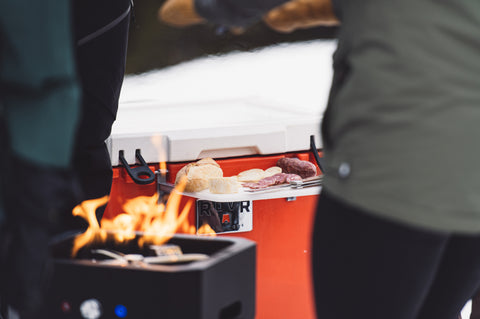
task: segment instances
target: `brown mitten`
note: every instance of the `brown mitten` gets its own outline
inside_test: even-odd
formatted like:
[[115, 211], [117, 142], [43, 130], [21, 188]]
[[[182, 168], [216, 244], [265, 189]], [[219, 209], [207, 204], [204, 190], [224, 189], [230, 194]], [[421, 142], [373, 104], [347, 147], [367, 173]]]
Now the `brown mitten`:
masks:
[[192, 25], [207, 22], [202, 17], [198, 15], [195, 9], [194, 4], [194, 0], [167, 0], [162, 6], [159, 10], [158, 15], [159, 19], [163, 22], [169, 25], [177, 27], [184, 27]]
[[269, 11], [263, 18], [264, 22], [271, 28], [277, 31], [286, 33], [291, 32], [297, 29], [307, 28], [324, 25], [336, 25], [340, 23], [333, 11], [331, 0], [292, 0], [284, 4]]

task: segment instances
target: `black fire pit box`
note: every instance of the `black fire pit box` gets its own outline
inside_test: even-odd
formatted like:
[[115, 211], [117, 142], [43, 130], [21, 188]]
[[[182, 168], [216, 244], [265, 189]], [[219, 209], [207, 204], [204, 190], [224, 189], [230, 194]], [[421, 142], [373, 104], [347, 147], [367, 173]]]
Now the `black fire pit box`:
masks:
[[135, 241], [120, 245], [107, 242], [95, 248], [91, 245], [80, 250], [77, 258], [70, 258], [73, 237], [53, 245], [54, 267], [53, 279], [46, 304], [47, 308], [45, 318], [83, 318], [94, 319], [98, 318], [179, 319], [250, 319], [255, 317], [255, 286], [256, 244], [248, 239], [229, 237], [203, 237], [187, 235], [176, 235], [167, 242], [180, 246], [184, 254], [192, 253], [209, 255], [208, 259], [181, 264], [141, 265], [128, 264], [123, 266], [107, 265], [80, 257], [97, 248], [110, 249], [129, 254], [133, 253], [147, 255], [137, 245]]

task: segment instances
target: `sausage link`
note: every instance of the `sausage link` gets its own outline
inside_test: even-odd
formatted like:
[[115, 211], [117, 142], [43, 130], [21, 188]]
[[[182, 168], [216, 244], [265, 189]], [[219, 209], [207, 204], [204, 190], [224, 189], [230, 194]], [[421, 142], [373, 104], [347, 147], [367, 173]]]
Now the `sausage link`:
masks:
[[282, 167], [282, 172], [292, 174], [296, 174], [303, 178], [313, 177], [317, 175], [317, 170], [316, 166], [312, 163], [308, 161], [304, 161], [297, 158], [282, 158], [277, 161], [277, 166]]

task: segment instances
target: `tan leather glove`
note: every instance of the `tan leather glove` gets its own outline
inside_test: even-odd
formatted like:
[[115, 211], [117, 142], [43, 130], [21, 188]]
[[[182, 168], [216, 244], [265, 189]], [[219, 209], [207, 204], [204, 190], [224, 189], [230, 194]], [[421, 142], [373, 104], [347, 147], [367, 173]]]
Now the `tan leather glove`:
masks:
[[169, 25], [177, 27], [184, 27], [206, 22], [207, 21], [197, 14], [194, 7], [194, 0], [168, 0], [160, 7], [158, 14], [158, 18], [163, 22]]
[[272, 29], [281, 32], [288, 33], [297, 29], [301, 29], [324, 25], [324, 26], [340, 24], [333, 11], [331, 0], [292, 0], [284, 4], [269, 11], [263, 18], [264, 22]]

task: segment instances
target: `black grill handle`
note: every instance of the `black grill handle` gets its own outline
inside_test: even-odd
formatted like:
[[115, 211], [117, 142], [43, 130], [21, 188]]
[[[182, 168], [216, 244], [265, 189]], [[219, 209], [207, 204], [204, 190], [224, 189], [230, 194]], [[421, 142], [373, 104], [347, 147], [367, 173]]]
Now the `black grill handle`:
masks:
[[310, 138], [310, 149], [314, 156], [316, 162], [322, 173], [325, 173], [324, 168], [325, 167], [323, 159], [320, 158], [318, 154], [317, 148], [315, 143], [315, 139], [314, 135], [311, 135]]
[[136, 158], [141, 165], [134, 168], [130, 167], [126, 160], [124, 156], [124, 151], [120, 149], [119, 155], [119, 159], [125, 168], [128, 174], [136, 184], [146, 185], [155, 182], [155, 176], [154, 172], [150, 169], [145, 161], [141, 155], [140, 149], [136, 149], [135, 154]]

